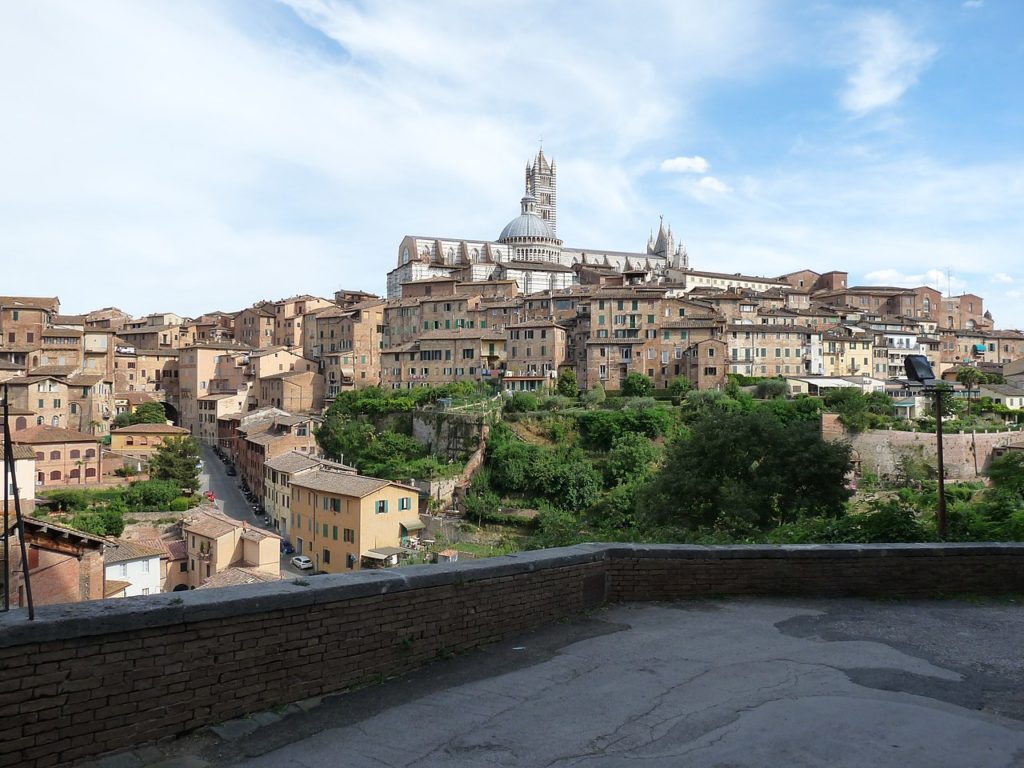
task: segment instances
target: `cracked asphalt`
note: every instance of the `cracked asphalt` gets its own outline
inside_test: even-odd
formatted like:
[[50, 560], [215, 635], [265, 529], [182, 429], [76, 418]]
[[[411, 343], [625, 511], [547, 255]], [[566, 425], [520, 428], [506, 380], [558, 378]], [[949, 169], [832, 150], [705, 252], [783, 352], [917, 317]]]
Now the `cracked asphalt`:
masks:
[[1024, 766], [1024, 605], [996, 602], [921, 601], [888, 603], [857, 600], [703, 601], [613, 606], [577, 621], [547, 627], [499, 645], [436, 664], [383, 685], [330, 697], [308, 711], [292, 714], [235, 742], [204, 743], [202, 753], [212, 764], [265, 768], [480, 766], [608, 767], [613, 766], [894, 766]]

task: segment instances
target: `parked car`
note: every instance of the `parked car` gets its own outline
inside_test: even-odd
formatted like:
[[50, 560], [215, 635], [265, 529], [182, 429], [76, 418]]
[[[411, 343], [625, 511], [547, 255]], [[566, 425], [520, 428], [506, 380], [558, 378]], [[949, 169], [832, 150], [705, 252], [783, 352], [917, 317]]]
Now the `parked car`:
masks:
[[225, 471], [227, 475], [232, 476], [237, 475], [237, 470], [233, 464], [228, 464]]
[[304, 555], [297, 555], [291, 559], [291, 564], [295, 567], [301, 570], [313, 569], [313, 563], [310, 558]]
[[281, 549], [282, 553], [286, 554], [290, 554], [294, 552], [294, 548], [288, 540], [282, 540], [281, 545]]
[[263, 524], [267, 526], [271, 526], [271, 519], [268, 515], [264, 515], [262, 519]]

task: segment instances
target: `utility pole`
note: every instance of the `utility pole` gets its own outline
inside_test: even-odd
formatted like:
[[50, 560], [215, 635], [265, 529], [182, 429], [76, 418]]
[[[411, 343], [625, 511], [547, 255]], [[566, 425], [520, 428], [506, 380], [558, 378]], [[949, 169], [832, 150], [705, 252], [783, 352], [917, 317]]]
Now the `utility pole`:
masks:
[[937, 523], [939, 539], [946, 539], [947, 527], [943, 446], [943, 388], [940, 386], [935, 389], [936, 424], [937, 444], [938, 486]]
[[4, 472], [4, 528], [3, 532], [4, 548], [4, 611], [10, 610], [10, 591], [9, 584], [11, 575], [9, 539], [11, 530], [9, 521], [8, 500], [12, 491], [15, 510], [15, 523], [18, 534], [27, 607], [29, 621], [34, 620], [34, 605], [31, 588], [28, 557], [23, 518], [21, 512], [20, 495], [18, 487], [10, 428], [9, 399], [8, 385], [4, 383], [3, 388], [3, 450]]

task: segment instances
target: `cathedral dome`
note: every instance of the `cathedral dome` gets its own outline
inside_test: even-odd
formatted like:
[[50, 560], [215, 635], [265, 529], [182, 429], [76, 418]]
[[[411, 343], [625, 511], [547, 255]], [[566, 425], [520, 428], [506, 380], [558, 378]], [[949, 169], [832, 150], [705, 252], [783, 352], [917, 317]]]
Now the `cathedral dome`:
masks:
[[529, 194], [522, 198], [522, 213], [506, 225], [499, 236], [498, 242], [505, 242], [510, 239], [521, 238], [542, 238], [550, 240], [556, 239], [548, 223], [535, 212], [536, 198]]
[[499, 236], [498, 241], [503, 242], [513, 238], [521, 238], [525, 237], [534, 238], [555, 239], [547, 223], [536, 214], [521, 214], [506, 225]]

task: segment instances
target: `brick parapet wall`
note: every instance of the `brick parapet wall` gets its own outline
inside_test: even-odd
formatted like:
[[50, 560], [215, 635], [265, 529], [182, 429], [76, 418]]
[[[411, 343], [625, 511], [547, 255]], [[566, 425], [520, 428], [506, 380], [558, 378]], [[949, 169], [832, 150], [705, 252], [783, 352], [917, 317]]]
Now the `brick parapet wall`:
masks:
[[138, 745], [252, 712], [400, 674], [446, 654], [461, 652], [614, 601], [729, 595], [905, 595], [1024, 592], [1024, 545], [909, 545], [774, 547], [716, 547], [588, 545], [461, 563], [317, 577], [294, 581], [39, 608], [36, 623], [27, 623], [23, 610], [0, 616], [0, 766], [51, 766]]
[[609, 601], [661, 600], [716, 596], [917, 597], [1024, 592], [1024, 544], [908, 544], [902, 545], [752, 546], [714, 547], [610, 546]]

